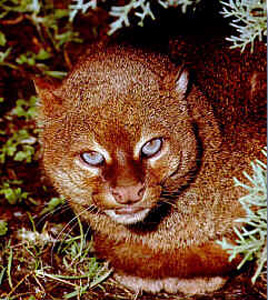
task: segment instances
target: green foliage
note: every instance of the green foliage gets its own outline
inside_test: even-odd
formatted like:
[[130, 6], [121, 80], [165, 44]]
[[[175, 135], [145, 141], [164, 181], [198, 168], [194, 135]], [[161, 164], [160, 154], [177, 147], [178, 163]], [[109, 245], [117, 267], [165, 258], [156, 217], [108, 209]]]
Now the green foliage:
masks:
[[32, 146], [37, 142], [36, 137], [35, 137], [31, 135], [30, 134], [26, 129], [22, 129], [20, 130], [13, 133], [13, 134], [0, 149], [0, 163], [4, 163], [5, 162], [7, 157], [11, 157], [16, 161], [23, 161], [28, 163], [32, 161], [32, 158], [35, 152], [35, 148]]
[[[236, 28], [238, 36], [233, 36], [226, 38], [233, 43], [232, 48], [239, 48], [243, 51], [248, 44], [251, 44], [251, 50], [253, 51], [254, 42], [256, 39], [263, 40], [267, 33], [266, 25], [267, 19], [266, 1], [262, 0], [231, 0], [221, 1], [222, 7], [222, 13], [224, 17], [232, 18], [230, 25], [235, 28]], [[130, 0], [127, 4], [119, 6], [111, 6], [109, 13], [115, 20], [110, 25], [109, 35], [111, 35], [119, 29], [125, 26], [130, 26], [129, 16], [132, 14], [137, 17], [139, 26], [143, 26], [145, 18], [156, 19], [154, 13], [151, 8], [152, 1], [146, 0]], [[69, 20], [73, 21], [76, 16], [79, 12], [84, 13], [91, 9], [93, 10], [97, 8], [97, 0], [73, 0], [71, 5], [69, 7]], [[193, 10], [200, 0], [157, 0], [155, 2], [165, 8], [174, 7], [180, 7], [183, 13], [187, 13], [187, 8], [191, 6]], [[109, 4], [107, 0], [102, 1]]]
[[[37, 138], [31, 132], [30, 134], [31, 129], [27, 127], [27, 123], [26, 122], [23, 129], [17, 130], [12, 124], [13, 120], [18, 118], [23, 119], [28, 122], [34, 118], [35, 114], [35, 109], [36, 97], [33, 96], [27, 101], [23, 99], [16, 100], [16, 105], [11, 111], [6, 114], [3, 118], [9, 125], [8, 131], [10, 132], [10, 136], [6, 138], [6, 131], [0, 132], [0, 134], [5, 136], [5, 142], [1, 145], [0, 152], [0, 164], [3, 164], [7, 162], [9, 158], [17, 162], [28, 163], [32, 162], [33, 157], [35, 153], [35, 147], [37, 143]], [[3, 197], [9, 204], [14, 205], [19, 203], [25, 200], [35, 203], [32, 199], [28, 197], [28, 193], [24, 191], [21, 186], [23, 182], [22, 180], [9, 180], [3, 176], [0, 181], [0, 193]], [[13, 172], [15, 175], [15, 169]]]
[[[116, 31], [124, 26], [130, 26], [129, 16], [132, 12], [139, 20], [138, 25], [143, 27], [145, 18], [149, 17], [153, 20], [155, 20], [155, 16], [151, 8], [151, 2], [148, 0], [130, 0], [128, 4], [120, 6], [111, 6], [109, 14], [113, 17], [117, 19], [111, 23], [109, 33], [107, 34], [112, 35]], [[73, 3], [69, 7], [70, 9], [69, 18], [72, 22], [80, 10], [84, 14], [88, 9], [97, 9], [97, 1], [95, 0], [83, 1], [85, 0], [73, 0]], [[156, 2], [164, 8], [180, 6], [183, 13], [186, 13], [188, 6], [196, 5], [201, 0], [159, 0]], [[104, 2], [109, 2], [105, 0]]]
[[[228, 243], [225, 238], [218, 243], [230, 254], [230, 261], [239, 254], [243, 254], [244, 258], [239, 265], [238, 268], [240, 268], [248, 261], [255, 259], [257, 260], [257, 269], [251, 281], [254, 283], [264, 268], [267, 262], [267, 180], [266, 182], [267, 174], [267, 168], [266, 164], [256, 159], [256, 162], [251, 164], [252, 165], [253, 175], [251, 176], [245, 172], [243, 174], [249, 180], [250, 185], [240, 182], [235, 177], [235, 185], [244, 188], [248, 193], [247, 195], [239, 199], [240, 202], [248, 215], [244, 218], [238, 219], [237, 222], [244, 224], [241, 230], [234, 228], [234, 230], [238, 238], [235, 245]], [[265, 149], [264, 153], [267, 158], [267, 149]]]
[[[80, 296], [87, 292], [92, 288], [99, 284], [111, 274], [111, 270], [108, 267], [107, 263], [104, 264], [97, 262], [96, 258], [91, 255], [90, 251], [92, 247], [92, 242], [87, 240], [87, 234], [84, 233], [82, 225], [78, 217], [76, 218], [80, 229], [80, 235], [74, 236], [69, 232], [62, 238], [61, 232], [67, 228], [62, 228], [62, 224], [57, 225], [49, 230], [45, 224], [41, 232], [37, 231], [33, 217], [29, 213], [29, 218], [32, 225], [32, 230], [28, 230], [24, 228], [20, 229], [17, 236], [20, 243], [13, 245], [9, 242], [2, 250], [3, 263], [0, 264], [0, 285], [5, 280], [8, 282], [10, 289], [0, 296], [7, 299], [16, 295], [17, 289], [32, 280], [40, 286], [46, 297], [47, 282], [51, 281], [62, 283], [72, 288], [72, 292], [63, 294], [61, 299], [80, 299]], [[46, 259], [47, 255], [51, 250], [56, 263], [60, 265], [59, 269], [59, 273], [55, 274], [49, 264], [51, 261]], [[14, 285], [11, 275], [18, 269], [23, 270], [23, 276], [19, 283]], [[54, 247], [55, 243], [60, 244], [56, 251]], [[55, 232], [59, 232], [55, 239]], [[16, 261], [16, 266], [13, 262]]]
[[35, 96], [31, 96], [29, 100], [19, 99], [16, 102], [16, 106], [12, 109], [10, 114], [14, 116], [14, 115], [21, 118], [21, 117], [28, 121], [34, 119], [36, 115], [36, 107], [37, 97]]
[[[37, 139], [34, 135], [29, 132], [30, 131], [27, 127], [27, 124], [25, 124], [25, 128], [17, 131], [13, 131], [12, 135], [7, 139], [0, 149], [0, 163], [5, 164], [7, 157], [11, 157], [16, 161], [22, 161], [27, 163], [31, 162], [35, 151], [34, 145], [37, 143]], [[13, 121], [15, 117], [21, 118], [27, 121], [34, 119], [36, 112], [36, 105], [37, 97], [32, 95], [29, 100], [19, 99], [16, 102], [16, 106], [8, 113], [3, 117], [8, 121]], [[6, 132], [1, 132], [1, 134], [6, 135]]]
[[58, 52], [65, 43], [73, 41], [77, 42], [81, 42], [81, 39], [78, 38], [78, 33], [74, 32], [71, 23], [67, 22], [60, 26], [58, 23], [67, 19], [70, 10], [61, 8], [61, 9], [55, 7], [52, 1], [47, 0], [43, 1], [37, 0], [11, 0], [2, 0], [0, 3], [0, 9], [2, 10], [2, 14], [0, 14], [0, 18], [8, 17], [10, 15], [17, 13], [18, 17], [27, 18], [37, 30], [38, 33], [41, 40], [48, 38]]
[[237, 32], [237, 36], [232, 35], [232, 36], [227, 38], [228, 41], [233, 42], [231, 48], [241, 48], [241, 52], [245, 49], [248, 44], [251, 44], [251, 50], [253, 53], [254, 45], [254, 41], [258, 38], [261, 42], [267, 34], [267, 12], [266, 1], [262, 0], [229, 0], [225, 1], [220, 1], [223, 7], [222, 13], [225, 18], [232, 18], [230, 25], [235, 28]]
[[14, 64], [7, 61], [7, 59], [9, 56], [11, 52], [12, 48], [7, 48], [6, 50], [2, 51], [0, 51], [0, 66], [4, 66], [14, 69], [18, 69], [18, 67]]
[[54, 78], [61, 79], [63, 79], [67, 74], [67, 72], [59, 71], [48, 70], [44, 70], [43, 72], [44, 74]]
[[97, 0], [90, 0], [86, 2], [83, 0], [73, 0], [71, 5], [69, 5], [70, 12], [69, 13], [69, 20], [72, 22], [76, 16], [79, 11], [83, 12], [81, 13], [85, 13], [89, 10], [87, 9], [96, 9], [97, 7]]
[[[79, 298], [90, 289], [103, 281], [111, 274], [112, 270], [108, 268], [107, 263], [103, 264], [99, 263], [96, 259], [89, 254], [92, 247], [92, 243], [87, 241], [87, 233], [85, 234], [79, 217], [77, 215], [76, 219], [78, 223], [80, 231], [80, 235], [73, 236], [68, 233], [61, 242], [57, 252], [63, 257], [62, 263], [68, 273], [69, 274], [53, 274], [46, 272], [42, 269], [36, 271], [36, 275], [41, 278], [53, 279], [55, 281], [60, 281], [64, 280], [65, 283], [73, 286], [74, 291], [63, 296], [64, 299], [70, 299], [74, 297]], [[76, 284], [70, 283], [77, 280]]]
[[6, 42], [6, 38], [3, 32], [0, 31], [0, 46], [5, 46]]
[[[22, 65], [27, 65], [33, 68], [36, 74], [36, 68], [42, 73], [49, 76], [59, 78], [65, 77], [66, 73], [58, 70], [50, 70], [47, 61], [48, 59], [53, 57], [54, 53], [59, 53], [70, 42], [79, 43], [83, 41], [79, 38], [79, 33], [74, 31], [72, 23], [68, 21], [69, 11], [67, 8], [57, 8], [53, 1], [47, 0], [43, 1], [39, 0], [25, 0], [21, 1], [15, 0], [2, 0], [0, 3], [0, 19], [4, 19], [3, 22], [7, 29], [9, 25], [18, 24], [26, 20], [31, 23], [33, 29], [34, 27], [35, 41], [33, 47], [34, 51], [29, 50], [25, 53], [20, 53], [16, 58], [13, 53], [17, 52], [13, 41], [11, 47], [8, 47], [9, 43], [8, 30], [6, 30], [6, 35], [3, 26], [3, 31], [0, 31], [0, 44], [3, 48], [0, 52], [0, 66], [3, 66], [20, 70]], [[36, 53], [36, 43], [39, 49]], [[28, 42], [31, 44], [34, 39]]]
[[5, 182], [0, 185], [0, 195], [3, 195], [6, 200], [7, 200], [9, 204], [13, 205], [17, 204], [26, 199], [27, 199], [28, 195], [28, 193], [23, 191], [21, 187], [18, 186], [22, 184], [22, 181], [8, 181], [10, 182]]
[[2, 220], [0, 220], [0, 236], [2, 236], [6, 235], [6, 234], [8, 230], [8, 225], [6, 221]]
[[32, 13], [39, 10], [39, 5], [38, 1], [26, 0], [10, 0], [12, 1], [6, 0], [2, 0], [0, 4], [0, 7], [3, 8], [3, 11], [1, 15], [0, 14], [1, 18], [2, 18], [6, 16], [10, 13], [13, 12], [28, 13]]
[[11, 51], [11, 48], [7, 48], [9, 49], [5, 49], [7, 50], [3, 52], [0, 52], [0, 64], [4, 65], [5, 61], [5, 60], [9, 55]]
[[[37, 64], [39, 60], [40, 61], [41, 61], [49, 59], [51, 56], [51, 54], [45, 50], [44, 49], [40, 49], [39, 53], [36, 54], [30, 51], [20, 55], [16, 60], [16, 62], [20, 65], [24, 64], [28, 64], [29, 66], [33, 66]], [[41, 65], [41, 68], [46, 68], [47, 66], [43, 64], [38, 64]]]
[[62, 195], [61, 197], [55, 197], [51, 198], [51, 199], [43, 210], [42, 209], [41, 215], [43, 215], [49, 212], [53, 212], [57, 206], [61, 205], [65, 203], [65, 199]]

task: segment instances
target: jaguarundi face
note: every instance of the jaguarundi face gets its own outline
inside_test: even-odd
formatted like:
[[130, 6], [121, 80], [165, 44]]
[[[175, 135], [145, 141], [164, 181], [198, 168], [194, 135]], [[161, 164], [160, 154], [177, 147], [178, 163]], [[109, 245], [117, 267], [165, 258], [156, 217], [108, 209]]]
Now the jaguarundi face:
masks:
[[187, 108], [186, 95], [188, 83], [188, 72], [176, 67], [165, 57], [160, 59], [156, 54], [148, 56], [140, 51], [128, 51], [111, 48], [103, 52], [90, 54], [58, 87], [39, 82], [38, 89], [41, 98], [39, 119], [43, 130], [41, 138], [42, 142], [44, 167], [58, 189], [83, 216], [88, 210], [97, 209], [98, 213], [107, 215], [115, 222], [123, 224], [134, 224], [144, 220], [160, 202], [171, 201], [163, 195], [174, 192], [186, 185], [197, 166], [197, 140]]

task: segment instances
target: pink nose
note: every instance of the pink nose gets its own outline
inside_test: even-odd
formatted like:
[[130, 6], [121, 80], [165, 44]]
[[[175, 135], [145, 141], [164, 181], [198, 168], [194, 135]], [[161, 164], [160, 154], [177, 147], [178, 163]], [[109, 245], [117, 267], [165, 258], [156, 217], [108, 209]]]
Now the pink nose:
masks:
[[141, 201], [144, 194], [145, 189], [143, 184], [139, 183], [138, 184], [129, 186], [118, 186], [114, 188], [111, 188], [111, 192], [117, 202], [121, 204], [132, 204]]

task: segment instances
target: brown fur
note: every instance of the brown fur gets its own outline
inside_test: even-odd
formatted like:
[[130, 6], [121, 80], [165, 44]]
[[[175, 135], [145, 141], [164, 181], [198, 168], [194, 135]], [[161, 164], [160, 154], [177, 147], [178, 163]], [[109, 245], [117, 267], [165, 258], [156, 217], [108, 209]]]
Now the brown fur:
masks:
[[[224, 235], [231, 237], [234, 220], [245, 214], [237, 200], [245, 191], [234, 187], [233, 176], [241, 178], [241, 171], [249, 168], [249, 164], [264, 144], [264, 140], [256, 140], [249, 129], [239, 125], [239, 119], [220, 130], [219, 125], [224, 124], [223, 120], [215, 118], [211, 105], [197, 87], [193, 86], [188, 90], [187, 71], [179, 71], [166, 56], [131, 49], [109, 48], [83, 57], [62, 85], [55, 87], [39, 84], [39, 93], [42, 99], [40, 107], [39, 120], [42, 128], [43, 159], [45, 170], [59, 191], [68, 199], [75, 212], [90, 224], [94, 232], [95, 249], [99, 257], [109, 260], [123, 283], [131, 287], [156, 292], [162, 289], [173, 292], [179, 290], [190, 294], [201, 293], [222, 287], [228, 273], [236, 268], [239, 258], [229, 263], [227, 254], [215, 241]], [[106, 214], [106, 210], [117, 212], [127, 207], [151, 210], [151, 214], [140, 223], [122, 224]], [[163, 137], [163, 143], [158, 160], [143, 159], [135, 152], [143, 136], [144, 142], [156, 137]], [[108, 154], [105, 164], [89, 169], [78, 156], [83, 152], [94, 150], [97, 142]], [[119, 202], [123, 195], [135, 194], [143, 186], [141, 199], [134, 196]], [[116, 198], [115, 191], [125, 191]], [[233, 129], [228, 132], [227, 127]]]

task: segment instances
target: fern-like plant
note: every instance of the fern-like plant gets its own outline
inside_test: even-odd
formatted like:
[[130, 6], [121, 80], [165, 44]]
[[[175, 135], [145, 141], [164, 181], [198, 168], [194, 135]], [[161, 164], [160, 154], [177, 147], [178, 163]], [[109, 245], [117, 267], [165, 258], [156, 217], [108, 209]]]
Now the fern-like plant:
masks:
[[[239, 199], [240, 202], [247, 214], [245, 218], [238, 219], [237, 222], [242, 222], [244, 225], [241, 230], [234, 228], [234, 230], [237, 236], [236, 244], [229, 244], [225, 238], [221, 241], [217, 242], [230, 254], [230, 260], [231, 260], [241, 253], [244, 257], [238, 267], [238, 269], [244, 265], [246, 261], [256, 259], [257, 263], [257, 269], [252, 279], [253, 284], [260, 274], [265, 271], [267, 260], [267, 179], [267, 167], [264, 162], [257, 160], [251, 163], [253, 172], [252, 176], [245, 172], [242, 172], [250, 184], [243, 183], [235, 178], [235, 185], [244, 188], [248, 193], [243, 197]], [[267, 147], [262, 152], [267, 158]]]
[[236, 29], [237, 35], [232, 35], [226, 38], [228, 41], [232, 42], [231, 48], [241, 48], [241, 51], [243, 51], [249, 43], [251, 46], [251, 53], [254, 49], [254, 43], [258, 38], [261, 42], [267, 35], [267, 14], [266, 1], [262, 0], [229, 0], [227, 1], [220, 1], [223, 6], [222, 15], [226, 18], [232, 18], [230, 25]]
[[[119, 29], [125, 26], [127, 27], [130, 26], [130, 22], [129, 17], [132, 12], [139, 20], [138, 23], [139, 26], [143, 26], [144, 20], [148, 17], [155, 21], [155, 16], [151, 8], [151, 1], [147, 0], [130, 0], [128, 4], [120, 6], [111, 6], [109, 14], [116, 19], [110, 24], [110, 29], [107, 34], [111, 35]], [[87, 1], [85, 0], [73, 0], [73, 4], [69, 5], [70, 11], [69, 18], [72, 22], [79, 11], [85, 13], [89, 9], [96, 9], [97, 5], [97, 0], [91, 0]], [[186, 13], [187, 7], [197, 4], [201, 0], [157, 0], [155, 2], [165, 8], [174, 7], [180, 6], [183, 13]], [[107, 0], [103, 0], [102, 2], [108, 2]]]

